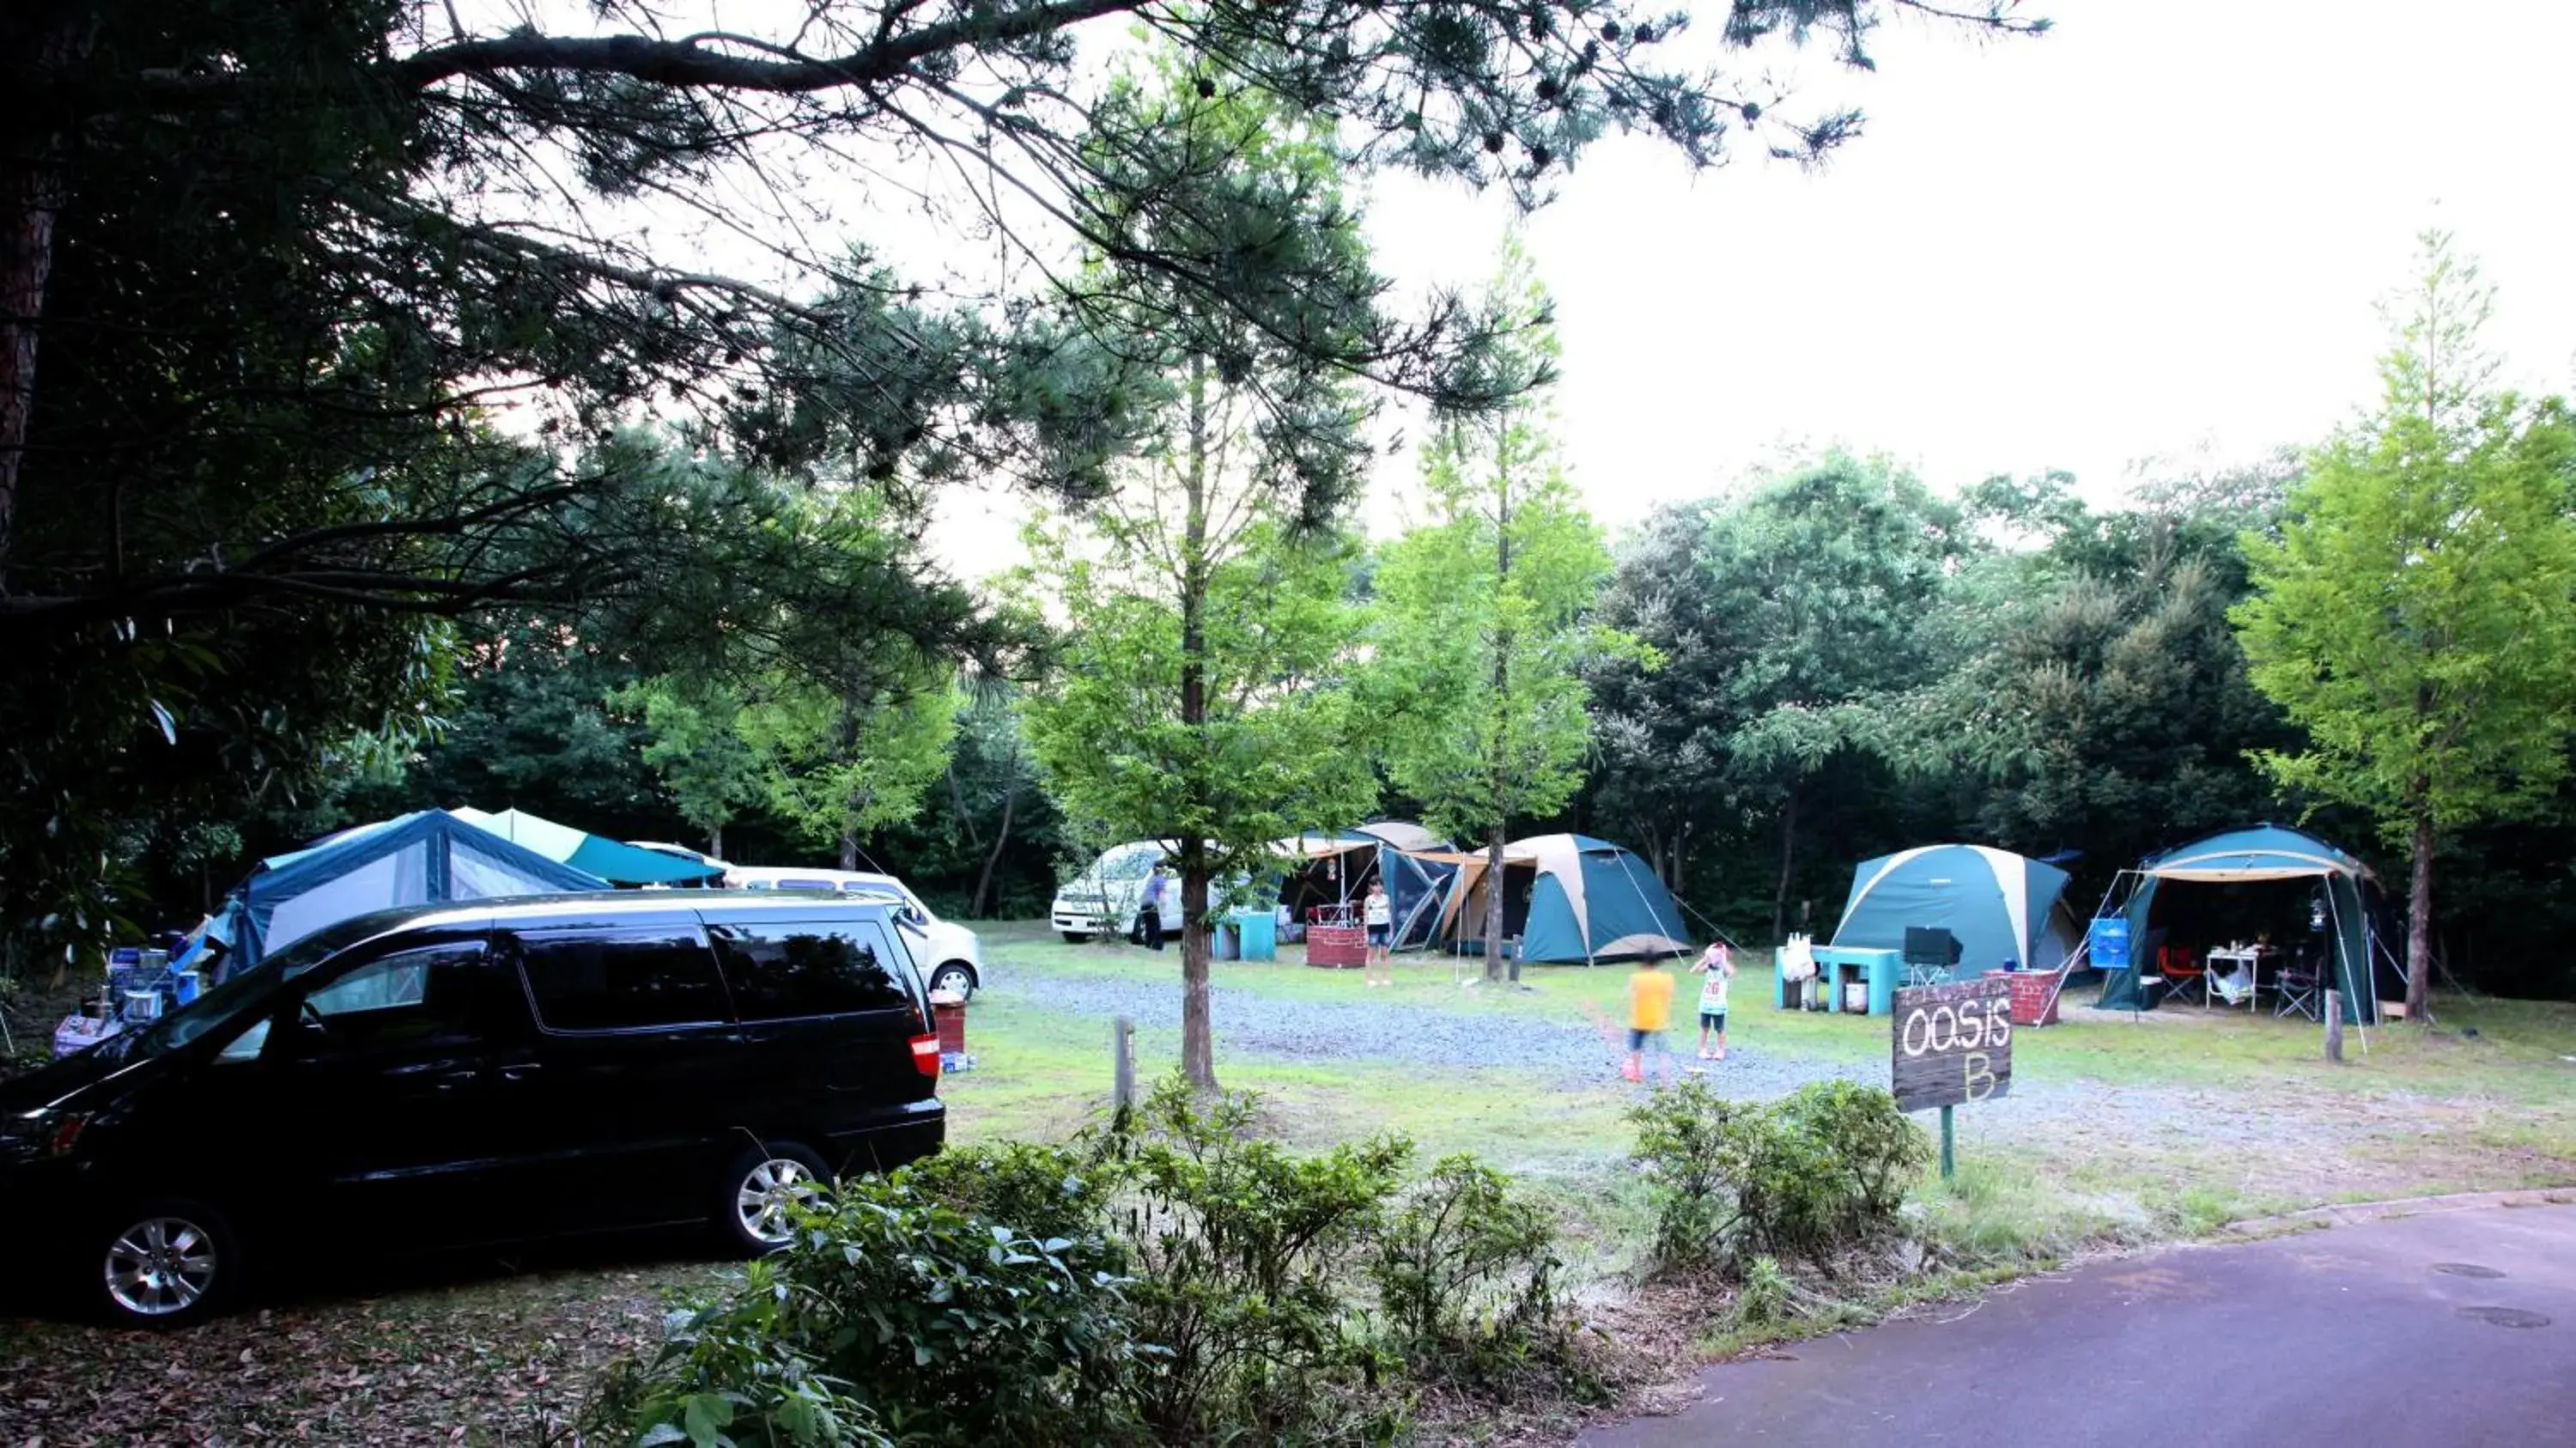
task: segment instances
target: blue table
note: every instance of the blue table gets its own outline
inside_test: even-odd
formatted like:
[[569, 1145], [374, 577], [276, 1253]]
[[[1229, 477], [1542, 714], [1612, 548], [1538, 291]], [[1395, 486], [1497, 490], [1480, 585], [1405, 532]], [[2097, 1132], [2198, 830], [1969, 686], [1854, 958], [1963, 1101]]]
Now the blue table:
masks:
[[[1892, 1015], [1894, 993], [1905, 979], [1901, 950], [1818, 946], [1812, 950], [1826, 992], [1826, 1009], [1839, 1012], [1847, 1010], [1845, 985], [1867, 983], [1867, 1015]], [[1786, 1009], [1788, 1004], [1786, 979], [1775, 972], [1775, 1007]]]

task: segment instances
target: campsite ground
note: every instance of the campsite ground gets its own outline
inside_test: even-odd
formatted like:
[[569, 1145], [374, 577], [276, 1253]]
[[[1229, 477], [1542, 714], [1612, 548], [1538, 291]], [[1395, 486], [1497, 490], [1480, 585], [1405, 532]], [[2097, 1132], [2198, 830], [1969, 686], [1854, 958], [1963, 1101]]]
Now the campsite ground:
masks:
[[[2576, 1007], [2450, 999], [2439, 1032], [2374, 1028], [2339, 1069], [2321, 1061], [2316, 1028], [2238, 1012], [2175, 1011], [2136, 1018], [2072, 1009], [2066, 1024], [2017, 1036], [2012, 1095], [1960, 1112], [1960, 1179], [1921, 1202], [1965, 1260], [2009, 1270], [2097, 1248], [2207, 1232], [2227, 1220], [2320, 1203], [2576, 1181]], [[571, 1407], [602, 1361], [654, 1336], [665, 1294], [706, 1289], [724, 1271], [681, 1244], [651, 1243], [307, 1284], [256, 1312], [171, 1337], [121, 1336], [31, 1319], [0, 1322], [0, 1443], [288, 1441], [530, 1443]], [[1262, 1092], [1268, 1129], [1305, 1146], [1395, 1129], [1414, 1137], [1425, 1157], [1470, 1150], [1543, 1186], [1562, 1207], [1588, 1303], [1615, 1309], [1643, 1212], [1623, 1165], [1630, 1136], [1622, 1114], [1642, 1092], [1617, 1080], [1615, 1021], [1625, 970], [1536, 969], [1526, 991], [1460, 985], [1448, 961], [1401, 964], [1391, 990], [1293, 963], [1217, 965], [1218, 1061], [1227, 1086]], [[957, 1139], [1060, 1136], [1096, 1118], [1107, 1098], [1111, 1018], [1136, 1017], [1141, 1071], [1165, 1070], [1178, 1058], [1177, 953], [1063, 944], [1036, 925], [987, 928], [996, 981], [975, 1003], [968, 1036], [980, 1068], [946, 1084]], [[1722, 1090], [1766, 1097], [1828, 1075], [1884, 1080], [1889, 1046], [1884, 1020], [1774, 1012], [1766, 973], [1748, 972], [1737, 982], [1733, 1057], [1710, 1071]], [[1657, 1339], [1678, 1374], [1696, 1354], [1670, 1331]], [[1633, 1309], [1605, 1314], [1647, 1337], [1657, 1328]]]

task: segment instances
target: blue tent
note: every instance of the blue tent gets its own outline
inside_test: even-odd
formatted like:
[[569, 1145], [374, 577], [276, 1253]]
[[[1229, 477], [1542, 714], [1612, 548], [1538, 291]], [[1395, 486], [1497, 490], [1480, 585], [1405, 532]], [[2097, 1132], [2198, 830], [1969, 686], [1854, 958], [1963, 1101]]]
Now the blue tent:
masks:
[[562, 825], [514, 808], [492, 814], [468, 807], [450, 811], [466, 822], [558, 862], [616, 885], [636, 885], [714, 882], [724, 874], [724, 865], [643, 848]]
[[2116, 1009], [2147, 1009], [2157, 1003], [2155, 993], [2141, 988], [2141, 972], [2153, 967], [2151, 943], [2160, 937], [2157, 904], [2175, 886], [2315, 882], [2304, 887], [2318, 893], [2319, 949], [2333, 961], [2332, 980], [2348, 1022], [2376, 1020], [2377, 992], [2373, 969], [2374, 925], [2363, 895], [2370, 873], [2357, 858], [2303, 831], [2267, 823], [2210, 836], [2147, 858], [2135, 870], [2138, 880], [2123, 909], [2132, 946], [2128, 964], [2107, 971], [2100, 1006]]
[[1298, 939], [1313, 907], [1357, 905], [1371, 877], [1383, 882], [1391, 906], [1393, 949], [1410, 949], [1430, 945], [1438, 934], [1442, 908], [1458, 869], [1446, 860], [1447, 845], [1417, 823], [1384, 820], [1347, 831], [1307, 834], [1279, 842], [1280, 852], [1300, 861], [1287, 872], [1280, 889], [1280, 904], [1288, 910], [1293, 932], [1286, 939]]
[[2080, 940], [2076, 920], [2062, 899], [2070, 876], [2054, 866], [1990, 847], [1947, 844], [1914, 848], [1863, 862], [1855, 869], [1852, 889], [1831, 943], [1835, 947], [1902, 950], [1907, 927], [1947, 929], [1960, 944], [1960, 972], [1971, 974], [2004, 967], [2008, 961], [2026, 970], [2057, 971]]
[[[1550, 835], [1513, 842], [1506, 849], [1503, 889], [1505, 934], [1521, 937], [1520, 958], [1534, 963], [1588, 963], [1692, 953], [1689, 934], [1674, 900], [1649, 866], [1631, 852], [1607, 841], [1580, 835]], [[1481, 952], [1491, 871], [1486, 854], [1465, 852], [1430, 856], [1458, 867], [1458, 882], [1451, 889], [1443, 923], [1443, 938], [1462, 951]]]
[[323, 927], [372, 911], [406, 905], [552, 892], [606, 890], [607, 881], [517, 845], [441, 810], [427, 810], [335, 834], [306, 849], [269, 858], [256, 866], [203, 928], [203, 937], [227, 948], [218, 970], [227, 976]]

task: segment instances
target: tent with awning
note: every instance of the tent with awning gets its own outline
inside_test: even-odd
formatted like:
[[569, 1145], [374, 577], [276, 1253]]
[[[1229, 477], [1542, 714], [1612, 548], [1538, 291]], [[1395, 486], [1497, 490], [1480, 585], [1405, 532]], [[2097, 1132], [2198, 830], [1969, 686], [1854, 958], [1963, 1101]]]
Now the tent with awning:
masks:
[[549, 859], [618, 885], [674, 884], [709, 881], [722, 875], [724, 866], [644, 848], [589, 833], [514, 808], [495, 813], [463, 806], [449, 812], [459, 819]]
[[1383, 820], [1345, 831], [1307, 833], [1277, 841], [1275, 849], [1289, 861], [1280, 889], [1280, 903], [1300, 927], [1318, 907], [1357, 908], [1372, 878], [1384, 883], [1391, 911], [1393, 949], [1409, 949], [1429, 945], [1438, 931], [1442, 905], [1456, 876], [1456, 867], [1443, 861], [1447, 845], [1419, 823]]
[[2347, 1021], [2370, 1021], [2377, 1016], [2377, 991], [2373, 969], [2374, 931], [2363, 894], [2371, 879], [2367, 867], [2347, 852], [2301, 831], [2268, 823], [2210, 836], [2147, 858], [2132, 873], [2136, 881], [2120, 911], [2125, 915], [2132, 947], [2128, 965], [2108, 970], [2100, 1006], [2134, 1011], [2155, 1005], [2154, 994], [2142, 988], [2141, 973], [2155, 968], [2149, 943], [2161, 937], [2160, 925], [2176, 892], [2201, 886], [2302, 885], [2317, 893], [2319, 932]]
[[1520, 959], [1540, 963], [1588, 963], [1692, 953], [1687, 930], [1669, 892], [1642, 859], [1618, 845], [1588, 836], [1563, 834], [1528, 838], [1507, 844], [1501, 881], [1495, 881], [1487, 853], [1443, 852], [1418, 856], [1455, 865], [1460, 872], [1443, 912], [1439, 938], [1461, 950], [1481, 953], [1490, 891], [1500, 887], [1504, 904], [1504, 933], [1521, 938]]
[[606, 890], [608, 881], [517, 845], [446, 811], [432, 809], [342, 831], [303, 849], [262, 860], [198, 931], [180, 962], [185, 965], [220, 946], [219, 976], [230, 975], [324, 927], [365, 913], [402, 906], [542, 893]]

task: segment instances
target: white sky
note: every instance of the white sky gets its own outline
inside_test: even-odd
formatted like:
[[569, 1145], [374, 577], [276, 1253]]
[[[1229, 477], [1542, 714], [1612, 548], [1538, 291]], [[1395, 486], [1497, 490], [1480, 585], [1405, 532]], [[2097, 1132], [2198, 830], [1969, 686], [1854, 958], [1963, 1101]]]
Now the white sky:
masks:
[[[1915, 23], [1881, 33], [1873, 77], [1810, 65], [1799, 94], [1863, 105], [1868, 127], [1820, 174], [1752, 159], [1695, 178], [1653, 142], [1609, 139], [1587, 154], [1556, 205], [1529, 223], [1529, 247], [1558, 300], [1565, 376], [1557, 401], [1572, 472], [1605, 523], [1628, 525], [1657, 501], [1705, 494], [1789, 449], [1837, 442], [1906, 459], [1935, 487], [1954, 488], [1995, 472], [2070, 469], [2095, 501], [2117, 500], [2141, 458], [2230, 462], [2317, 439], [2371, 397], [2383, 331], [2371, 303], [2409, 278], [2415, 233], [2429, 224], [2453, 229], [2500, 293], [2494, 344], [2517, 386], [2558, 391], [2576, 385], [2576, 207], [2569, 194], [2576, 91], [2560, 73], [2576, 46], [2576, 2], [2507, 0], [2452, 14], [2411, 0], [2036, 0], [2058, 27], [2042, 39], [1983, 45]], [[1383, 268], [1406, 282], [1472, 283], [1491, 271], [1510, 208], [1503, 198], [1387, 177], [1374, 184], [1369, 218]], [[997, 562], [1016, 510], [1007, 500], [959, 498], [939, 533], [941, 549], [971, 573]], [[1409, 449], [1382, 467], [1372, 522], [1383, 528], [1413, 470]]]

